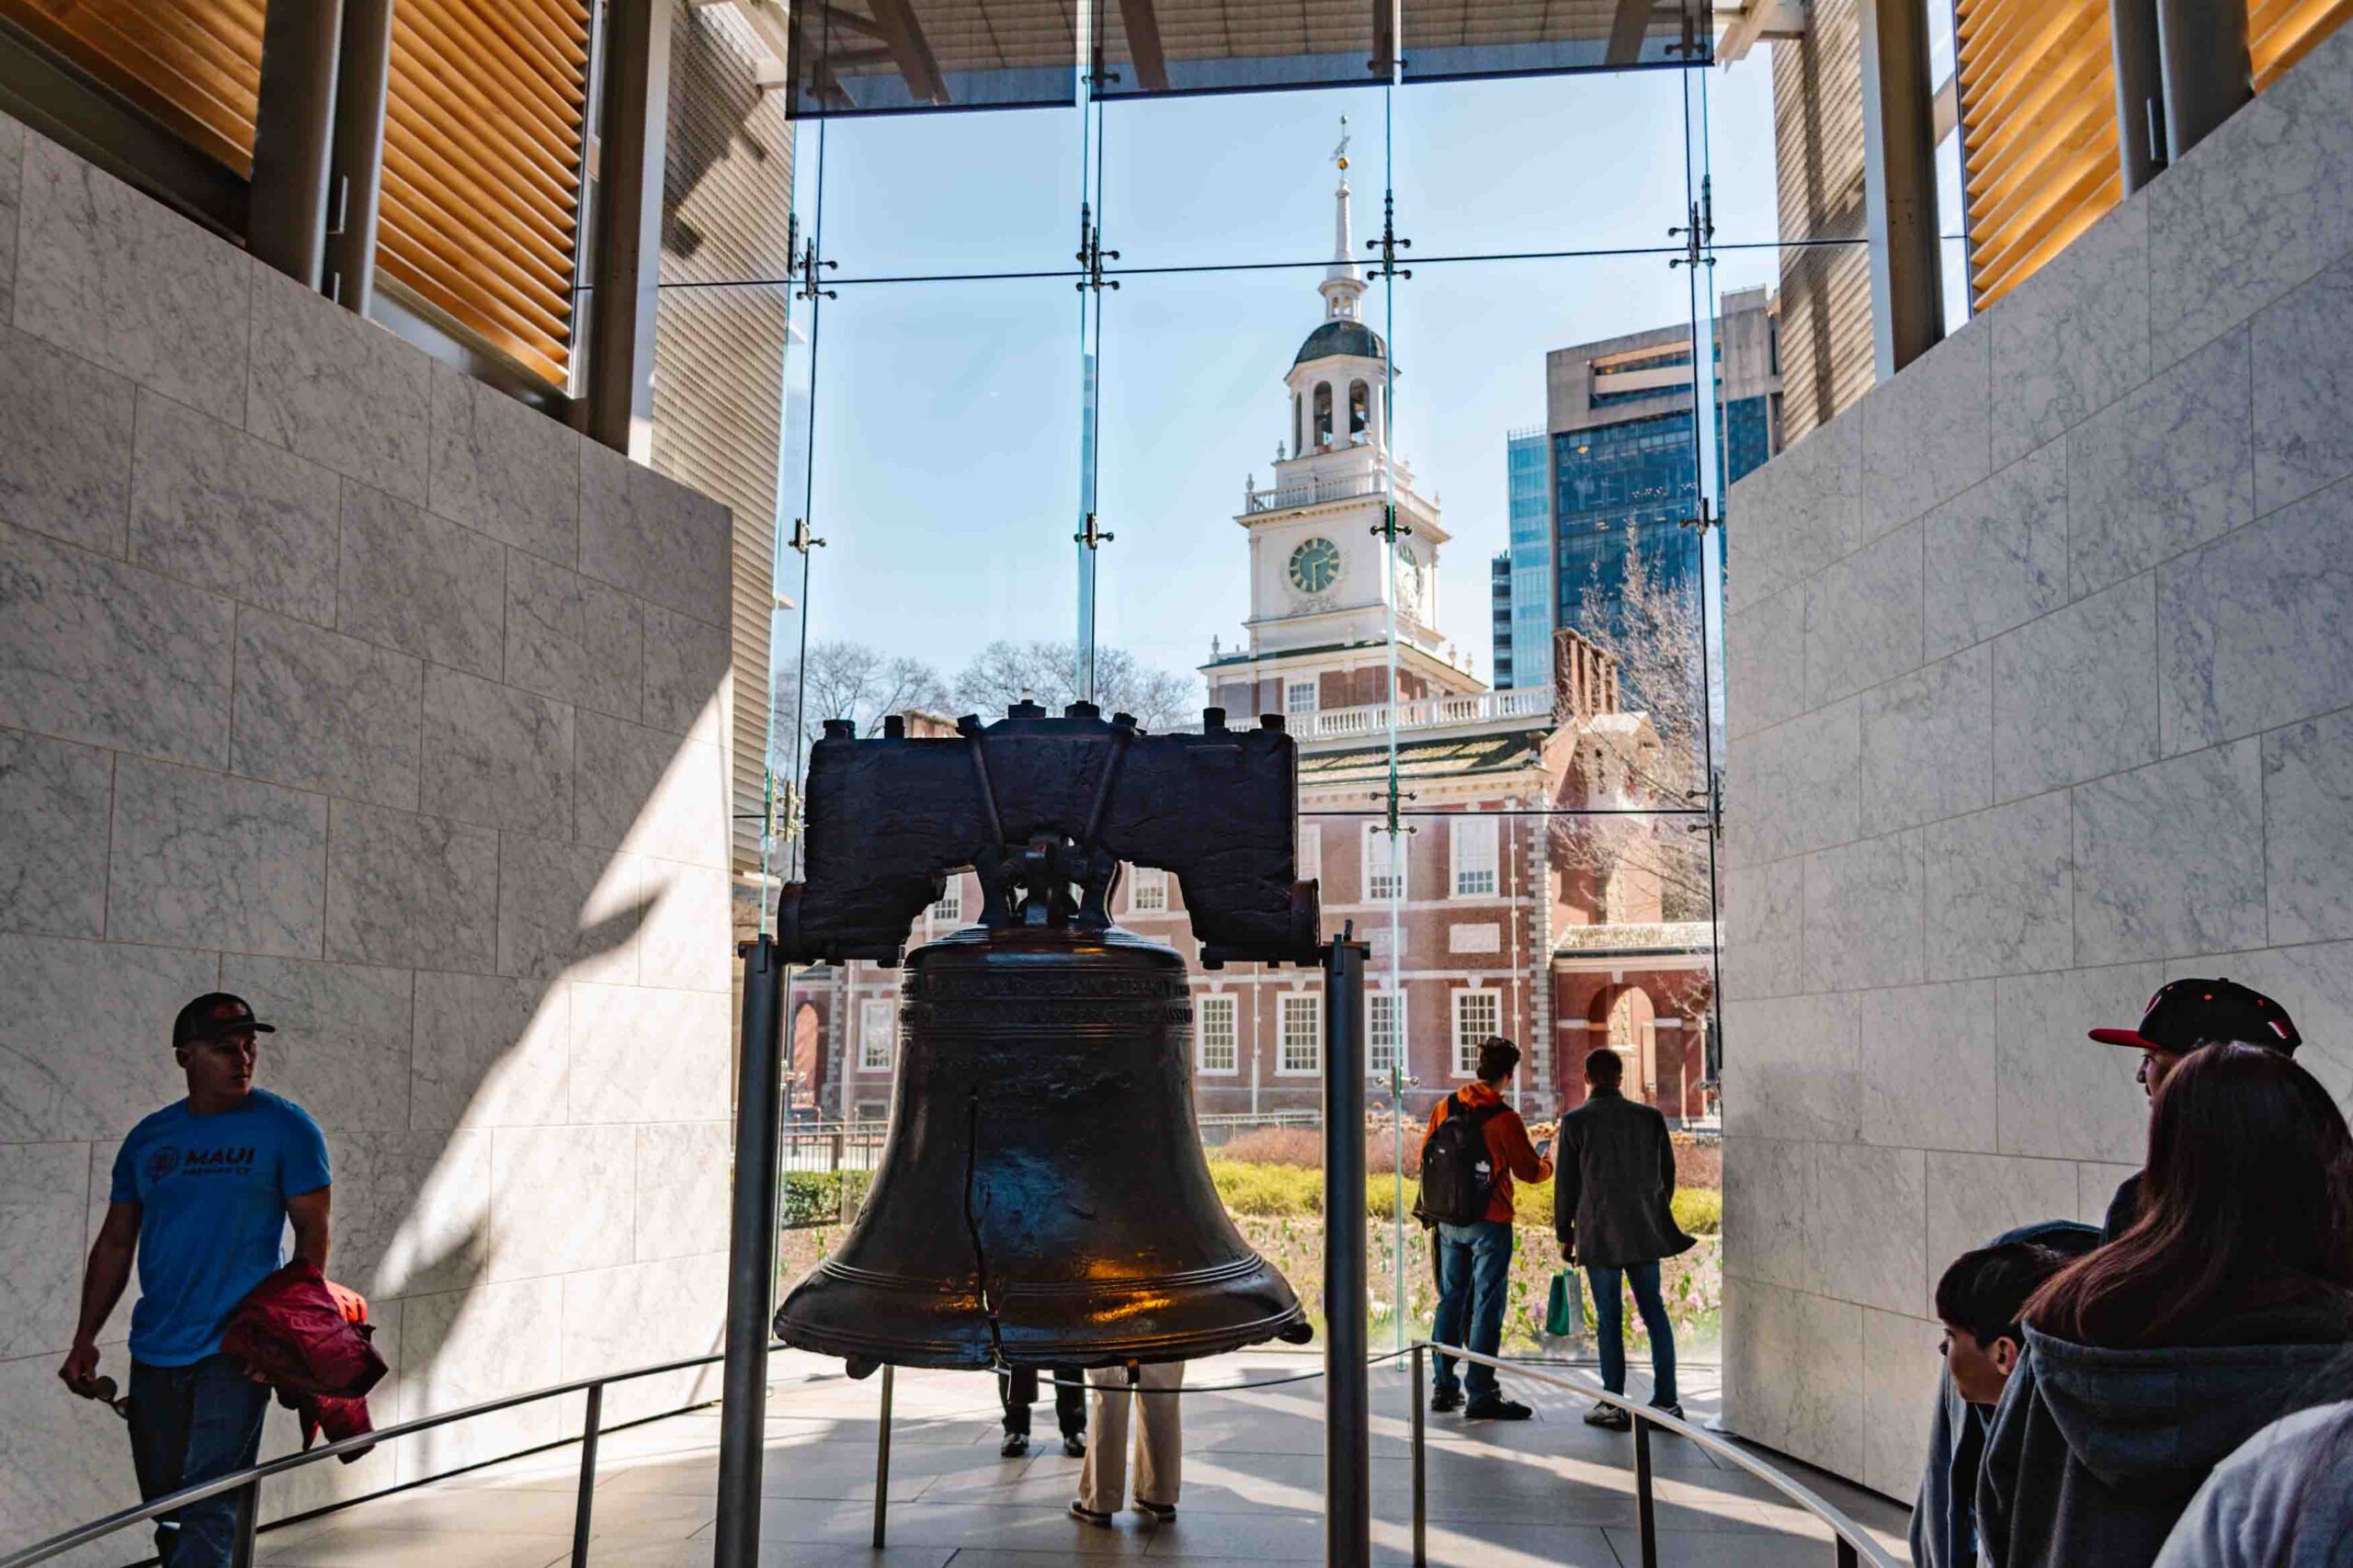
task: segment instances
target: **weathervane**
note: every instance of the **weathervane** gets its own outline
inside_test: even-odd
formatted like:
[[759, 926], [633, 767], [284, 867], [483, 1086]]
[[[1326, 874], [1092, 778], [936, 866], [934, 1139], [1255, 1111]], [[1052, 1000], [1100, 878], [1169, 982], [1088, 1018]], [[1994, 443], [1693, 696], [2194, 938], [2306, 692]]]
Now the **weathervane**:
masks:
[[1347, 118], [1344, 114], [1340, 118], [1341, 138], [1330, 156], [1343, 175], [1348, 165], [1347, 152], [1350, 142]]

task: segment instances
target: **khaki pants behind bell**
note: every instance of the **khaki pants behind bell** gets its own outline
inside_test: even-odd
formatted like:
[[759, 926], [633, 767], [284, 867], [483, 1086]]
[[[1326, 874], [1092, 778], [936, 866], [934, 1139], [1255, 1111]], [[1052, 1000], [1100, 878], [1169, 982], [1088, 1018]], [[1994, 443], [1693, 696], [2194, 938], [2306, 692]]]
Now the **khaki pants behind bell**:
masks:
[[[1181, 1481], [1181, 1397], [1174, 1393], [1130, 1392], [1126, 1368], [1116, 1367], [1090, 1369], [1092, 1433], [1082, 1471], [1078, 1502], [1088, 1511], [1118, 1513], [1125, 1505], [1127, 1446], [1131, 1403], [1142, 1405], [1137, 1430], [1135, 1494], [1138, 1501], [1175, 1507]], [[1184, 1362], [1142, 1365], [1137, 1386], [1141, 1391], [1176, 1390], [1183, 1382]]]

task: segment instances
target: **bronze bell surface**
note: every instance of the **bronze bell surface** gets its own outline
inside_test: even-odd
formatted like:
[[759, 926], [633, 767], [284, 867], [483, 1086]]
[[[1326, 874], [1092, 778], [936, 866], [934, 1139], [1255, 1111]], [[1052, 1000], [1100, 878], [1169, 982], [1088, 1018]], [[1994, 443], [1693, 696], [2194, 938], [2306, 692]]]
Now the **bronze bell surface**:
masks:
[[774, 1318], [777, 1335], [795, 1346], [858, 1360], [942, 1368], [1171, 1361], [1211, 1356], [1276, 1337], [1305, 1338], [1306, 1318], [1289, 1283], [1245, 1243], [1223, 1210], [1208, 1171], [1191, 1098], [1191, 1015], [1185, 963], [1173, 949], [1110, 926], [1054, 923], [971, 927], [915, 950], [905, 960], [901, 1058], [885, 1153], [861, 1213], [840, 1247], [792, 1290]]

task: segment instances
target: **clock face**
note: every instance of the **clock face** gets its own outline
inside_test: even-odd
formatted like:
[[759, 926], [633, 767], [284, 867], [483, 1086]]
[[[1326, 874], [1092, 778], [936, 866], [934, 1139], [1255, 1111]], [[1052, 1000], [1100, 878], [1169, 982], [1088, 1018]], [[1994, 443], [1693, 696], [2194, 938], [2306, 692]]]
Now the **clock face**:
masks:
[[1292, 585], [1304, 594], [1320, 594], [1328, 590], [1336, 579], [1340, 566], [1340, 552], [1331, 540], [1319, 537], [1303, 541], [1290, 555], [1288, 571]]
[[1397, 568], [1397, 594], [1401, 611], [1417, 617], [1421, 607], [1422, 579], [1419, 563], [1410, 546], [1401, 546], [1398, 552]]

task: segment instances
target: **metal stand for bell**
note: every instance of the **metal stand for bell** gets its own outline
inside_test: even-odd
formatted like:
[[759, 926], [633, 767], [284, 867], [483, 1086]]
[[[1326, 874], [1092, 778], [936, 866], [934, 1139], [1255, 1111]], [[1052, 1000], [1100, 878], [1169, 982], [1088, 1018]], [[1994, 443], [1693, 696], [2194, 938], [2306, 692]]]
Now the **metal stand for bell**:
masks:
[[1364, 1048], [1364, 971], [1369, 945], [1354, 940], [1352, 923], [1323, 950], [1326, 999], [1324, 1097], [1324, 1234], [1326, 1562], [1329, 1568], [1361, 1568], [1370, 1561], [1370, 1402], [1367, 1355], [1366, 1167]]
[[784, 958], [767, 934], [742, 946], [745, 968], [736, 1125], [714, 1568], [756, 1568], [758, 1555], [767, 1354], [778, 1202]]

